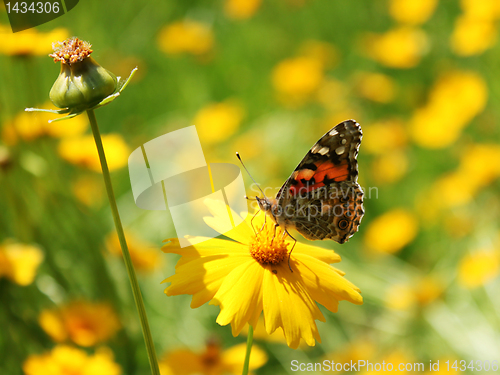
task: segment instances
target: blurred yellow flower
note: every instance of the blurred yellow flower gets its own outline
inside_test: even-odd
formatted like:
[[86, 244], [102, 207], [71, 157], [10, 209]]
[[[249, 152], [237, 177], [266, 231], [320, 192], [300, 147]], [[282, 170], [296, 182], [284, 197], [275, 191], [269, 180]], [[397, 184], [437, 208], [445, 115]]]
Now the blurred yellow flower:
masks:
[[[67, 161], [73, 164], [87, 168], [97, 172], [101, 171], [99, 159], [93, 136], [89, 135], [85, 135], [80, 137], [66, 138], [62, 139], [59, 145], [58, 150], [60, 156]], [[104, 134], [102, 138], [103, 145], [106, 152], [107, 163], [110, 171], [119, 169], [127, 165], [130, 152], [129, 148], [123, 139], [120, 134]]]
[[37, 270], [44, 257], [43, 253], [37, 246], [13, 242], [8, 240], [0, 244], [0, 277], [5, 277], [14, 282], [22, 286], [28, 285], [32, 283], [36, 275]]
[[411, 25], [417, 25], [426, 22], [432, 15], [437, 5], [438, 0], [390, 0], [389, 5], [389, 13], [398, 22]]
[[356, 363], [360, 360], [371, 361], [374, 357], [377, 349], [372, 340], [368, 337], [360, 337], [362, 338], [357, 338], [343, 345], [341, 350], [329, 354], [325, 356], [325, 359], [330, 360], [335, 357], [335, 362], [340, 363], [351, 363], [351, 361]]
[[489, 184], [500, 176], [500, 164], [493, 161], [500, 161], [500, 145], [496, 144], [473, 144], [466, 147], [460, 158], [460, 163], [458, 171], [469, 178], [477, 185], [481, 187]]
[[81, 202], [87, 206], [92, 207], [98, 207], [102, 202], [104, 195], [104, 187], [103, 182], [101, 177], [96, 175], [80, 175], [72, 184], [72, 191], [76, 198]]
[[398, 27], [383, 34], [377, 34], [371, 33], [366, 36], [363, 44], [363, 48], [370, 57], [383, 65], [393, 68], [410, 68], [414, 67], [420, 62], [421, 58], [428, 49], [428, 39], [426, 34], [420, 29], [409, 27]]
[[94, 303], [83, 301], [75, 301], [66, 305], [53, 309], [46, 309], [41, 312], [39, 318], [39, 323], [43, 330], [56, 342], [61, 343], [70, 340], [78, 345], [88, 347], [104, 342], [111, 338], [120, 328], [120, 323], [118, 317], [112, 307], [107, 303]]
[[404, 151], [398, 150], [392, 150], [376, 157], [372, 163], [371, 172], [374, 183], [389, 184], [398, 181], [405, 175], [408, 169], [408, 164], [409, 164], [407, 155]]
[[479, 1], [475, 0], [460, 0], [460, 4], [462, 9], [467, 16], [472, 17], [478, 19], [491, 20], [500, 19], [500, 2], [497, 0], [483, 0]]
[[356, 89], [356, 93], [360, 96], [378, 103], [388, 103], [394, 100], [397, 89], [395, 81], [389, 76], [379, 73], [363, 72], [357, 75], [355, 85]]
[[[316, 96], [316, 100], [327, 109], [332, 112], [337, 112], [343, 110], [349, 106], [349, 102], [348, 95], [349, 91], [347, 85], [340, 81], [333, 78], [325, 78], [322, 82], [317, 91]], [[350, 118], [351, 117], [346, 117], [343, 119]]]
[[[403, 366], [399, 368], [400, 364], [406, 365], [407, 364], [414, 364], [415, 362], [413, 357], [408, 353], [402, 349], [396, 348], [397, 349], [392, 349], [392, 351], [380, 358], [375, 361], [378, 363], [385, 363], [386, 368], [388, 368], [388, 364], [392, 364], [393, 372], [397, 369], [399, 374], [409, 373], [413, 374], [417, 371], [406, 371]], [[365, 375], [379, 375], [392, 373], [392, 371], [377, 371], [375, 367], [368, 369], [367, 365], [367, 371], [362, 373]]]
[[[211, 239], [193, 246], [181, 248], [177, 239], [172, 239], [163, 248], [164, 252], [178, 254], [182, 256], [176, 268], [176, 274], [164, 281], [172, 284], [164, 291], [168, 295], [193, 294], [191, 307], [196, 308], [211, 300], [211, 304], [220, 306], [220, 313], [216, 321], [221, 325], [231, 324], [233, 336], [238, 335], [247, 323], [255, 327], [262, 312], [268, 334], [282, 327], [289, 348], [297, 348], [302, 338], [310, 346], [315, 345], [315, 340], [321, 341], [315, 320], [325, 320], [315, 301], [331, 311], [337, 312], [339, 301], [344, 300], [361, 305], [363, 301], [358, 288], [342, 277], [344, 273], [332, 267], [329, 263], [340, 263], [340, 257], [332, 251], [297, 242], [290, 259], [291, 272], [289, 266], [288, 247], [292, 245], [291, 241], [284, 238], [281, 227], [276, 229], [269, 219], [264, 226], [264, 214], [257, 215], [253, 221], [256, 228], [264, 228], [256, 234], [251, 226], [249, 214], [249, 219], [227, 233], [219, 218], [227, 217], [228, 209], [224, 203], [206, 199], [206, 203], [214, 217], [204, 218], [208, 225], [233, 240]], [[233, 212], [231, 216], [238, 218], [237, 214]]]
[[[28, 112], [22, 111], [11, 120], [5, 123], [2, 128], [2, 140], [9, 145], [13, 145], [17, 143], [19, 139], [26, 141], [32, 141], [37, 138], [44, 136], [48, 136], [60, 138], [75, 136], [84, 133], [88, 126], [88, 120], [83, 116], [77, 116], [71, 119], [59, 122], [48, 123], [48, 121], [54, 118], [53, 114], [41, 112]], [[39, 108], [47, 109], [54, 108], [51, 104], [46, 103]]]
[[159, 49], [166, 53], [174, 55], [186, 53], [194, 55], [201, 55], [206, 54], [212, 50], [214, 43], [214, 37], [212, 31], [208, 25], [199, 22], [188, 20], [183, 21], [178, 21], [164, 27], [159, 31], [158, 39]]
[[68, 30], [63, 28], [58, 28], [46, 33], [40, 32], [34, 28], [27, 29], [19, 32], [13, 33], [10, 27], [0, 24], [0, 54], [11, 55], [45, 55], [52, 52], [52, 44], [54, 41], [67, 39], [69, 36]]
[[100, 348], [92, 355], [88, 355], [85, 351], [65, 345], [58, 345], [49, 352], [39, 355], [30, 355], [23, 364], [23, 371], [25, 375], [120, 375], [122, 372], [120, 366], [113, 361], [113, 354], [109, 348]]
[[485, 284], [496, 278], [499, 274], [500, 262], [500, 257], [498, 251], [484, 250], [479, 250], [463, 257], [458, 266], [458, 279], [459, 283], [468, 289], [472, 289]]
[[313, 59], [317, 61], [321, 62], [324, 68], [331, 68], [338, 63], [340, 53], [336, 47], [332, 44], [327, 42], [316, 40], [306, 40], [299, 46], [298, 53], [299, 56]]
[[272, 74], [272, 82], [280, 100], [287, 104], [294, 105], [302, 105], [317, 91], [323, 79], [324, 74], [323, 69], [323, 63], [319, 60], [315, 58], [305, 57], [297, 57], [284, 60], [275, 67]]
[[407, 137], [406, 130], [402, 122], [396, 119], [390, 119], [364, 125], [363, 130], [363, 152], [366, 152], [378, 155], [382, 155], [395, 149], [403, 149], [407, 144]]
[[[174, 350], [166, 354], [164, 358], [160, 361], [160, 367], [164, 367], [168, 368], [171, 374], [180, 375], [211, 375], [240, 374], [242, 373], [246, 350], [246, 344], [244, 343], [234, 346], [224, 350], [218, 344], [209, 342], [204, 351], [200, 353], [196, 353], [188, 349], [180, 349]], [[267, 362], [268, 358], [265, 352], [257, 346], [252, 347], [249, 365], [249, 370], [254, 370], [260, 368]], [[162, 375], [169, 375], [165, 374], [162, 370]]]
[[209, 104], [198, 111], [194, 118], [193, 122], [197, 130], [202, 143], [211, 144], [220, 142], [225, 140], [235, 133], [238, 128], [239, 127], [244, 116], [244, 110], [240, 105], [233, 101], [230, 100], [225, 102]]
[[[158, 246], [140, 239], [131, 233], [126, 231], [126, 239], [131, 259], [135, 269], [139, 271], [148, 272], [152, 271], [156, 268], [161, 265], [162, 262], [161, 253]], [[110, 253], [116, 256], [122, 256], [122, 252], [117, 234], [114, 232], [108, 235], [106, 239], [106, 247]]]
[[441, 296], [445, 288], [441, 279], [435, 276], [431, 275], [427, 275], [423, 277], [415, 284], [414, 291], [416, 299], [420, 305], [426, 305], [432, 302]]
[[416, 235], [418, 230], [418, 223], [414, 214], [406, 210], [397, 208], [387, 212], [370, 222], [365, 232], [364, 241], [368, 248], [379, 253], [394, 253], [400, 250], [411, 242], [412, 242]]
[[428, 204], [432, 204], [439, 208], [450, 208], [464, 205], [470, 202], [481, 188], [488, 185], [500, 176], [500, 165], [491, 161], [496, 160], [500, 160], [500, 146], [495, 144], [474, 144], [465, 147], [460, 160], [459, 167], [455, 170], [444, 175], [435, 181], [427, 195], [429, 199]]
[[262, 0], [225, 0], [224, 7], [224, 11], [227, 17], [238, 20], [247, 19], [251, 17], [256, 13], [259, 8], [261, 4]]
[[416, 302], [416, 297], [412, 287], [407, 284], [402, 284], [398, 283], [389, 286], [388, 290], [386, 291], [385, 300], [387, 307], [394, 310], [407, 311], [414, 307]]
[[466, 15], [458, 18], [456, 21], [454, 29], [450, 39], [451, 48], [457, 55], [464, 56], [469, 56], [479, 54], [492, 47], [496, 44], [497, 40], [498, 29], [494, 21], [475, 18]]
[[430, 276], [424, 276], [418, 279], [411, 284], [401, 283], [397, 283], [390, 286], [386, 292], [386, 303], [389, 308], [396, 310], [406, 311], [412, 309], [418, 304], [424, 306], [434, 301], [443, 293], [444, 287], [440, 279], [432, 275]]
[[440, 77], [431, 90], [427, 104], [415, 112], [410, 122], [410, 133], [415, 142], [422, 147], [433, 148], [441, 148], [449, 146], [460, 136], [462, 130], [477, 114], [481, 113], [486, 105], [488, 95], [487, 86], [483, 78], [475, 72], [459, 71], [446, 73]]

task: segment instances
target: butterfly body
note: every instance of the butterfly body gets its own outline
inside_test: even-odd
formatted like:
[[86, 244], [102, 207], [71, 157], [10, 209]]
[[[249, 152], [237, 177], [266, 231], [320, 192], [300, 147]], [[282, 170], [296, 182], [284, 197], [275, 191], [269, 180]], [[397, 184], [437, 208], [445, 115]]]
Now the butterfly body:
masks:
[[309, 151], [291, 175], [283, 185], [275, 198], [262, 198], [256, 197], [260, 208], [277, 224], [286, 230], [294, 229], [310, 240], [331, 239], [339, 243], [344, 243], [356, 232], [364, 214], [363, 203], [363, 192], [357, 181], [358, 171], [356, 158], [358, 153], [362, 137], [361, 126], [353, 120], [347, 120], [337, 125], [325, 134]]

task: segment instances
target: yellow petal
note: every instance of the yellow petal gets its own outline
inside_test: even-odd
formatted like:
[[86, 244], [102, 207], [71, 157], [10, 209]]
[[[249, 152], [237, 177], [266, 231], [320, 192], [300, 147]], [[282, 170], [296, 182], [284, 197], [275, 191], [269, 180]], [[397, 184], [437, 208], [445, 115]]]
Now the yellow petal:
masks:
[[256, 311], [262, 311], [262, 294], [261, 290], [262, 284], [262, 276], [265, 272], [263, 267], [250, 258], [248, 262], [242, 263], [229, 274], [226, 277], [219, 290], [214, 297], [211, 304], [220, 305], [221, 311], [217, 319], [217, 323], [224, 325], [231, 323], [233, 336], [238, 335], [245, 325], [254, 317]]
[[281, 276], [291, 272], [290, 271], [287, 264], [283, 264], [277, 267], [277, 274], [270, 272], [264, 272], [264, 277], [262, 285], [263, 291], [263, 301], [265, 322], [267, 331], [270, 334], [279, 327], [282, 327], [287, 341], [287, 345], [292, 348], [297, 348], [302, 337], [309, 346], [315, 346], [315, 339], [321, 343], [315, 320], [326, 321], [315, 302], [307, 292], [302, 284], [293, 278], [289, 280]]
[[193, 295], [193, 299], [191, 305], [192, 308], [196, 308], [209, 301], [219, 289], [227, 276], [237, 267], [243, 263], [251, 260], [250, 255], [242, 256], [235, 256], [213, 255], [195, 259], [189, 262], [176, 266], [176, 273], [162, 282], [171, 282], [171, 285], [164, 290], [168, 296], [186, 294]]
[[359, 294], [360, 290], [356, 286], [336, 272], [335, 268], [310, 256], [301, 254], [296, 256], [297, 260], [292, 267], [298, 269], [293, 274], [306, 288], [311, 297], [331, 311], [336, 313], [338, 306], [338, 301], [345, 300], [355, 304], [361, 305], [363, 302], [363, 297]]

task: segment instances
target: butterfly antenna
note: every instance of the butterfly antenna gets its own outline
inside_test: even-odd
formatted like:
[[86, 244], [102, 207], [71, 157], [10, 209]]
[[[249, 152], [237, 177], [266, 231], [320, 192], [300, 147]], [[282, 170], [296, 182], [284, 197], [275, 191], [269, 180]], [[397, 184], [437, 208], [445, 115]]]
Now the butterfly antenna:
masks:
[[[265, 198], [267, 197], [259, 185], [252, 176], [244, 164], [238, 152], [236, 152], [236, 155], [242, 165], [252, 180], [257, 186], [258, 188], [261, 192]], [[248, 200], [248, 197], [247, 198]]]

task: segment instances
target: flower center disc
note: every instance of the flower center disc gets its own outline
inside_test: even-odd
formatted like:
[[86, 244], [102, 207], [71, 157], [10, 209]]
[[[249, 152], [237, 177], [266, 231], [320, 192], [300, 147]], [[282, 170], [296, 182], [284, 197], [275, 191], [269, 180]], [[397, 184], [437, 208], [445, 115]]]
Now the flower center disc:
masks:
[[260, 264], [271, 264], [276, 265], [287, 259], [288, 255], [288, 248], [287, 250], [288, 242], [287, 244], [283, 238], [287, 237], [282, 235], [282, 231], [280, 227], [277, 228], [275, 233], [274, 224], [270, 225], [265, 225], [264, 229], [258, 232], [252, 239], [249, 246], [251, 256]]

